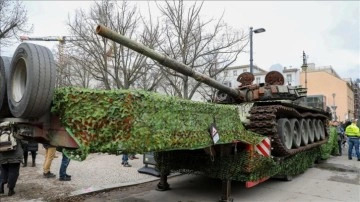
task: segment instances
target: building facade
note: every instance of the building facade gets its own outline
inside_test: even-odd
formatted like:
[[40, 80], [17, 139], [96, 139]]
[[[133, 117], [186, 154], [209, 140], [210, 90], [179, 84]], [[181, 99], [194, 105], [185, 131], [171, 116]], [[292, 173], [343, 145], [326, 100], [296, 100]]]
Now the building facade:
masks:
[[355, 105], [354, 90], [349, 81], [340, 78], [336, 72], [331, 66], [317, 67], [313, 64], [309, 64], [307, 71], [301, 71], [300, 78], [300, 82], [302, 86], [307, 87], [307, 95], [316, 95], [321, 94], [326, 96], [326, 105], [332, 109], [333, 119], [339, 121], [344, 121], [355, 118]]

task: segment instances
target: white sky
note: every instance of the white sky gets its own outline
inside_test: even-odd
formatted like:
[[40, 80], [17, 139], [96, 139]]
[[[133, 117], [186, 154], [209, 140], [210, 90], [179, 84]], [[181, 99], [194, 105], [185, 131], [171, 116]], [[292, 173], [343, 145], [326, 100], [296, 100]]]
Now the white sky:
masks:
[[[342, 78], [360, 78], [360, 1], [244, 1], [205, 1], [202, 11], [203, 18], [219, 18], [224, 10], [224, 21], [234, 28], [243, 29], [248, 32], [250, 26], [257, 28], [265, 28], [266, 32], [253, 35], [254, 64], [266, 70], [274, 64], [280, 64], [287, 67], [291, 66], [299, 69], [302, 63], [302, 50], [309, 56], [308, 62], [313, 63], [317, 66], [324, 66], [331, 65]], [[92, 1], [23, 1], [28, 11], [29, 23], [34, 25], [34, 32], [28, 36], [64, 36], [68, 35], [66, 24], [68, 15], [73, 16], [76, 8], [88, 8]], [[235, 65], [249, 64], [249, 53], [243, 53]], [[2, 49], [1, 55], [11, 56], [19, 43], [11, 47]], [[56, 42], [41, 42], [35, 41], [31, 43], [43, 44], [51, 49], [55, 48]], [[146, 9], [148, 1], [137, 1], [137, 6]]]

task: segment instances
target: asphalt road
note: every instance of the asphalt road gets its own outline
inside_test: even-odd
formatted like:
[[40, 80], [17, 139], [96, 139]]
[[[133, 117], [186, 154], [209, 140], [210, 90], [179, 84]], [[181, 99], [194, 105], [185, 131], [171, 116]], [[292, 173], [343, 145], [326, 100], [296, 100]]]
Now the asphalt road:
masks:
[[[252, 188], [246, 189], [243, 183], [234, 181], [232, 184], [232, 195], [233, 201], [251, 202], [255, 201], [278, 202], [292, 201], [290, 202], [319, 201], [330, 202], [334, 201], [355, 202], [360, 202], [360, 161], [356, 161], [356, 158], [350, 162], [345, 155], [340, 157], [332, 157], [328, 160], [316, 165], [312, 168], [310, 168], [304, 173], [294, 177], [292, 181], [285, 181], [278, 179], [270, 179]], [[157, 181], [134, 186], [117, 188], [111, 191], [85, 196], [78, 196], [75, 201], [97, 202], [110, 201], [133, 202], [153, 202], [157, 201], [166, 202], [206, 202], [219, 201], [221, 194], [221, 183], [218, 179], [213, 179], [201, 176], [186, 175], [170, 178], [168, 181], [172, 190], [166, 191], [155, 191]]]

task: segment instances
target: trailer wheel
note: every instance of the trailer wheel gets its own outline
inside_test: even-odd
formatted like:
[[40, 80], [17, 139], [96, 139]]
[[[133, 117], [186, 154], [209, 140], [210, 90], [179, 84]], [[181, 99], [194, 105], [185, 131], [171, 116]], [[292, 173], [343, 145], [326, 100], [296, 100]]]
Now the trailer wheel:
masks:
[[281, 137], [282, 142], [287, 149], [291, 149], [293, 142], [292, 130], [290, 121], [289, 120], [285, 118], [282, 118], [278, 120], [278, 132], [280, 139]]
[[309, 136], [309, 128], [307, 122], [306, 123], [305, 119], [301, 119], [300, 122], [300, 127], [301, 141], [301, 145], [306, 146], [308, 144]]
[[301, 138], [300, 125], [298, 120], [294, 118], [290, 120], [292, 131], [293, 143], [293, 147], [297, 148], [300, 147], [301, 142]]
[[11, 62], [11, 57], [0, 56], [0, 117], [6, 117], [11, 116], [11, 113], [9, 109], [7, 97], [6, 81], [8, 80]]
[[7, 91], [9, 106], [10, 110], [14, 117], [25, 118], [40, 118], [45, 112], [49, 110], [52, 99], [56, 78], [56, 67], [53, 56], [49, 49], [43, 46], [27, 43], [23, 43], [18, 46], [12, 59], [10, 73], [7, 83]]

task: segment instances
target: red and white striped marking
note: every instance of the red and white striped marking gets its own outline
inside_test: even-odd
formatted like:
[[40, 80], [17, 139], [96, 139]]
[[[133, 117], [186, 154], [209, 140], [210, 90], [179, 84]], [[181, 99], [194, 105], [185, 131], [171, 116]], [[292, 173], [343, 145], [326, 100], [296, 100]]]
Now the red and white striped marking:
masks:
[[258, 153], [266, 157], [270, 156], [271, 147], [270, 143], [270, 139], [269, 138], [265, 138], [260, 144], [256, 145], [255, 149], [257, 153]]

